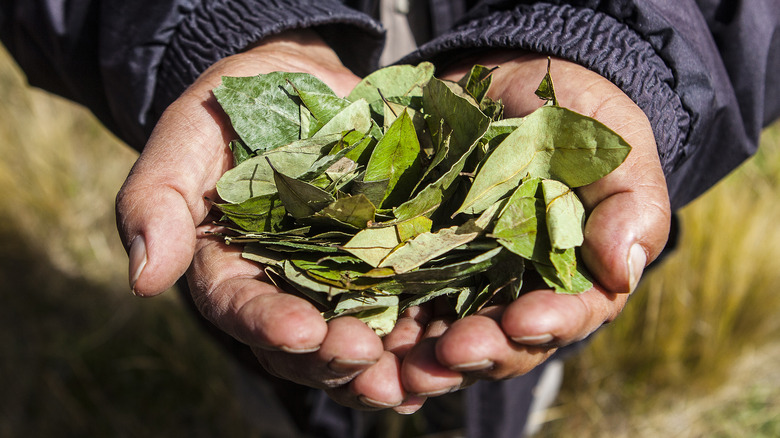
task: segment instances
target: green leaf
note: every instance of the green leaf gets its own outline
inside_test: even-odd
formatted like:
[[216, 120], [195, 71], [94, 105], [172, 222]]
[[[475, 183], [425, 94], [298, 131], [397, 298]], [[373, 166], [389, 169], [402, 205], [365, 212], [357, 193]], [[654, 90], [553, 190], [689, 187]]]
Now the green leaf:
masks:
[[430, 217], [442, 203], [445, 199], [450, 189], [459, 176], [472, 152], [475, 150], [477, 144], [475, 142], [439, 179], [432, 183], [427, 185], [413, 198], [405, 202], [394, 209], [394, 214], [397, 219], [401, 221], [410, 219], [419, 216], [423, 216]]
[[234, 140], [229, 143], [229, 148], [230, 148], [234, 158], [233, 162], [234, 166], [236, 166], [244, 161], [248, 159], [253, 155], [253, 151], [250, 149], [239, 140]]
[[504, 249], [498, 246], [473, 258], [466, 260], [440, 266], [430, 267], [424, 267], [411, 271], [399, 274], [394, 277], [394, 280], [402, 284], [409, 283], [414, 283], [437, 282], [444, 281], [451, 282], [472, 276], [485, 271], [495, 264], [498, 256]]
[[244, 230], [252, 232], [272, 231], [278, 228], [284, 217], [286, 212], [279, 199], [275, 193], [252, 198], [237, 204], [215, 204], [214, 206], [224, 214], [228, 218]]
[[300, 134], [299, 132], [300, 139], [306, 139], [311, 137], [321, 126], [317, 126], [316, 121], [314, 121], [310, 111], [303, 105], [299, 105], [300, 119]]
[[430, 232], [434, 223], [426, 217], [422, 216], [418, 216], [407, 220], [400, 221], [395, 224], [400, 241], [404, 242], [426, 232]]
[[279, 172], [272, 166], [274, 177], [275, 185], [277, 189], [279, 198], [287, 211], [292, 216], [297, 219], [308, 217], [313, 215], [330, 204], [335, 200], [331, 194], [311, 184], [287, 176]]
[[625, 160], [631, 148], [621, 137], [599, 122], [561, 107], [547, 106], [538, 109], [524, 118], [523, 123], [504, 139], [486, 159], [475, 178], [471, 188], [458, 212], [475, 214], [510, 193], [526, 175], [561, 181], [572, 188], [592, 183], [615, 169]]
[[282, 264], [286, 257], [282, 254], [274, 251], [270, 251], [258, 244], [254, 243], [244, 245], [242, 255], [243, 258], [257, 262], [264, 265], [282, 267]]
[[558, 106], [558, 102], [555, 94], [553, 82], [550, 72], [551, 60], [548, 56], [547, 70], [546, 74], [539, 85], [535, 93], [539, 98], [545, 100], [548, 105]]
[[523, 118], [510, 118], [491, 122], [489, 127], [482, 139], [482, 141], [488, 143], [488, 150], [492, 150], [501, 143], [504, 139], [521, 125], [523, 121]]
[[541, 185], [546, 206], [546, 222], [551, 244], [554, 249], [564, 250], [582, 245], [584, 239], [583, 230], [585, 219], [584, 207], [574, 192], [563, 183], [553, 180], [542, 180]]
[[359, 294], [352, 294], [350, 295], [345, 295], [339, 302], [334, 310], [325, 314], [325, 318], [328, 319], [339, 316], [351, 315], [363, 321], [381, 337], [389, 333], [395, 325], [398, 313], [398, 305], [399, 301], [397, 296], [367, 296]]
[[290, 83], [294, 83], [298, 90], [317, 93], [332, 93], [328, 86], [314, 76], [303, 73], [292, 73], [274, 72], [268, 74], [251, 77], [223, 77], [221, 84], [213, 90], [216, 99], [230, 119], [234, 129], [244, 143], [253, 151], [264, 152], [300, 139], [300, 103]]
[[460, 286], [458, 287], [447, 287], [435, 290], [428, 293], [415, 295], [401, 302], [399, 306], [399, 313], [411, 307], [418, 306], [442, 296], [457, 295], [469, 289], [468, 287]]
[[458, 95], [443, 81], [433, 78], [428, 82], [423, 91], [423, 103], [426, 111], [429, 116], [429, 126], [439, 126], [442, 121], [451, 132], [451, 138], [449, 144], [450, 152], [442, 164], [448, 169], [465, 154], [485, 133], [488, 128], [490, 121], [474, 103], [463, 97]]
[[328, 136], [295, 141], [266, 153], [246, 160], [224, 174], [216, 184], [218, 194], [224, 201], [232, 203], [239, 203], [251, 198], [276, 193], [273, 171], [268, 163], [268, 158], [272, 161], [277, 170], [292, 177], [296, 178], [307, 172], [321, 156], [326, 155], [342, 137], [341, 133]]
[[376, 208], [365, 195], [356, 195], [354, 196], [348, 196], [339, 198], [316, 213], [315, 216], [320, 217], [327, 217], [349, 225], [357, 229], [363, 229], [373, 222], [376, 214]]
[[372, 123], [370, 109], [368, 103], [364, 100], [357, 100], [333, 116], [325, 125], [321, 127], [313, 137], [318, 137], [327, 136], [333, 134], [341, 134], [348, 131], [356, 131], [365, 135], [371, 129]]
[[463, 318], [470, 315], [474, 314], [487, 304], [494, 295], [494, 291], [491, 290], [490, 285], [487, 285], [478, 292], [473, 288], [467, 299], [462, 302], [455, 308], [459, 318]]
[[301, 270], [295, 267], [288, 259], [283, 262], [283, 276], [286, 281], [300, 291], [308, 296], [314, 298], [318, 303], [328, 306], [328, 301], [314, 294], [319, 293], [331, 297], [338, 295], [351, 293], [350, 290], [315, 281], [308, 276]]
[[315, 123], [308, 130], [309, 136], [314, 135], [318, 130], [351, 104], [350, 100], [340, 98], [329, 89], [326, 93], [314, 91], [299, 90], [295, 86], [295, 90], [303, 103], [308, 110], [311, 117]]
[[386, 179], [372, 181], [368, 181], [356, 179], [353, 183], [350, 192], [354, 195], [362, 194], [367, 197], [372, 204], [377, 205], [381, 205], [386, 192], [387, 193], [390, 180]]
[[[404, 111], [402, 115], [394, 122], [374, 149], [366, 169], [364, 181], [375, 181], [388, 180], [388, 186], [382, 201], [382, 207], [396, 199], [407, 196], [419, 177], [420, 169], [420, 158], [421, 152], [414, 125], [408, 112]], [[396, 192], [397, 185], [400, 191]]]
[[485, 97], [492, 81], [492, 73], [497, 67], [490, 68], [480, 65], [476, 65], [471, 68], [470, 72], [462, 77], [458, 82], [477, 102], [481, 103]]
[[[502, 245], [512, 252], [526, 259], [545, 261], [549, 250], [548, 238], [545, 227], [545, 201], [537, 194], [541, 182], [540, 178], [532, 178], [523, 182], [510, 197], [499, 215], [491, 234]], [[541, 227], [543, 232], [539, 232]]]
[[523, 283], [523, 276], [525, 269], [525, 259], [509, 251], [502, 251], [497, 257], [495, 262], [485, 273], [486, 278], [488, 279], [494, 296], [499, 294], [505, 298], [506, 302], [511, 302], [519, 297], [521, 288]]
[[[384, 308], [379, 307], [378, 309], [362, 311], [354, 315], [352, 315], [362, 321], [377, 334], [377, 336], [382, 337], [388, 334], [392, 331], [396, 324], [399, 313], [398, 305], [393, 306], [388, 306]], [[397, 302], [399, 300], [395, 297]]]
[[339, 249], [328, 244], [323, 244], [309, 243], [298, 241], [288, 241], [284, 240], [266, 241], [258, 238], [257, 242], [265, 245], [266, 248], [276, 252], [289, 253], [300, 253], [304, 252], [311, 253], [336, 253], [340, 251]]
[[627, 157], [631, 148], [623, 138], [598, 121], [565, 108], [549, 106], [540, 108], [525, 118], [524, 123], [508, 137], [516, 136], [514, 140], [521, 144], [531, 144], [536, 152], [533, 160], [528, 168], [528, 173], [533, 176], [558, 180], [573, 188], [583, 186], [594, 182], [616, 169]]
[[398, 274], [403, 273], [419, 267], [425, 263], [457, 247], [465, 244], [477, 238], [484, 230], [473, 219], [463, 225], [445, 228], [434, 233], [423, 233], [412, 239], [408, 240], [391, 253], [380, 263], [378, 267], [392, 267]]
[[341, 248], [360, 258], [373, 267], [378, 267], [382, 260], [386, 258], [401, 242], [394, 227], [380, 227], [376, 228], [368, 228], [359, 232], [348, 242]]
[[381, 116], [384, 103], [382, 95], [387, 99], [398, 96], [409, 97], [422, 96], [422, 88], [433, 77], [434, 67], [432, 63], [425, 62], [416, 66], [404, 65], [389, 66], [378, 70], [365, 77], [352, 91], [346, 98], [352, 102], [362, 98], [371, 103], [372, 108]]
[[469, 307], [474, 301], [478, 293], [475, 287], [468, 287], [460, 290], [455, 299], [454, 305], [454, 309], [459, 318], [464, 317], [468, 312]]
[[340, 289], [344, 289], [352, 291], [365, 291], [384, 281], [384, 279], [378, 278], [363, 277], [368, 267], [364, 264], [346, 263], [347, 264], [335, 262], [333, 259], [323, 258], [317, 259], [295, 258], [289, 261], [301, 272], [318, 282], [330, 285]]
[[574, 248], [570, 248], [565, 250], [555, 249], [551, 250], [550, 254], [550, 261], [555, 269], [558, 278], [566, 290], [573, 290], [573, 278], [577, 269], [577, 263], [576, 252]]
[[[313, 181], [323, 176], [323, 174], [350, 173], [357, 170], [357, 163], [347, 157], [350, 151], [354, 149], [365, 137], [355, 131], [351, 131], [342, 137], [333, 147], [327, 155], [323, 155], [313, 162], [308, 170], [296, 178], [306, 181]], [[328, 174], [329, 183], [333, 181]], [[334, 152], [337, 147], [339, 149]]]
[[[558, 293], [575, 294], [585, 292], [594, 286], [586, 274], [583, 267], [578, 263], [576, 269], [572, 271], [568, 270], [564, 272], [560, 272], [555, 266], [550, 263], [542, 263], [534, 261], [533, 264], [535, 269], [542, 277], [544, 281]], [[559, 261], [559, 264], [566, 263]], [[565, 250], [567, 252], [572, 250]]]

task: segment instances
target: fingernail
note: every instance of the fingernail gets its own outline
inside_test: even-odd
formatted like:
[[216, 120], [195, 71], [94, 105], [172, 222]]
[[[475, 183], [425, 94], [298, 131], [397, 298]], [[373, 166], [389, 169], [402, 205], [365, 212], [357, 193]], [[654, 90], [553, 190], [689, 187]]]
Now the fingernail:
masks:
[[357, 371], [368, 367], [376, 363], [376, 361], [366, 360], [354, 360], [350, 359], [334, 358], [328, 364], [328, 368], [336, 373], [345, 374]]
[[537, 345], [548, 344], [554, 340], [554, 336], [551, 334], [543, 334], [539, 335], [535, 335], [518, 337], [511, 337], [512, 340], [517, 343], [527, 345]]
[[368, 406], [382, 409], [391, 408], [398, 406], [402, 403], [400, 402], [394, 404], [382, 402], [372, 399], [363, 395], [358, 396], [358, 398], [362, 403]]
[[629, 282], [629, 293], [632, 293], [637, 287], [643, 273], [647, 260], [647, 256], [644, 250], [640, 244], [636, 243], [630, 248], [627, 262]]
[[461, 372], [468, 372], [479, 371], [483, 370], [488, 369], [494, 366], [494, 361], [487, 359], [470, 363], [462, 364], [455, 365], [450, 367], [451, 370]]
[[421, 407], [422, 406], [412, 406], [408, 407], [404, 406], [402, 407], [396, 407], [394, 410], [397, 414], [402, 415], [411, 415], [417, 412]]
[[460, 386], [456, 386], [452, 387], [439, 390], [416, 394], [416, 396], [421, 397], [429, 398], [441, 396], [450, 393], [458, 391], [460, 388]]
[[298, 354], [303, 354], [315, 352], [319, 350], [320, 346], [319, 345], [314, 347], [294, 348], [286, 346], [279, 346], [278, 349], [282, 351], [287, 353]]
[[147, 263], [147, 254], [145, 240], [142, 235], [139, 235], [134, 238], [130, 244], [129, 259], [129, 281], [131, 290], [134, 295], [138, 295], [135, 289], [135, 285], [143, 271]]
[[404, 415], [409, 415], [413, 414], [419, 410], [422, 406], [426, 400], [426, 398], [421, 396], [413, 395], [408, 395], [402, 404], [394, 408], [394, 410], [397, 414]]

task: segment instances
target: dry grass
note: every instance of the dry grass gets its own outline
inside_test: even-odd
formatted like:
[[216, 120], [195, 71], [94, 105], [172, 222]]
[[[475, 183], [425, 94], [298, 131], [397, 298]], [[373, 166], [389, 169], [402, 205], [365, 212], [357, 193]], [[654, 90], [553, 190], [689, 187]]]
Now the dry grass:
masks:
[[[0, 363], [0, 436], [251, 436], [256, 433], [246, 424], [234, 399], [229, 363], [198, 329], [177, 300], [169, 298], [143, 301], [129, 295], [126, 277], [126, 258], [114, 230], [113, 198], [136, 155], [108, 134], [86, 112], [63, 100], [28, 88], [4, 51], [0, 55], [0, 281], [0, 344], [3, 348]], [[766, 133], [763, 153], [682, 212], [683, 234], [679, 250], [648, 277], [618, 321], [603, 330], [583, 353], [568, 363], [566, 386], [543, 436], [777, 436], [780, 428], [775, 346], [765, 347], [778, 334], [780, 295], [775, 291], [780, 275], [780, 204], [774, 202], [780, 190], [780, 127]]]
[[99, 436], [255, 436], [234, 400], [233, 376], [224, 355], [213, 346], [170, 292], [167, 298], [143, 301], [130, 295], [126, 272], [127, 260], [114, 227], [113, 199], [137, 154], [108, 134], [86, 111], [64, 100], [29, 88], [5, 52], [0, 49], [0, 272], [0, 389], [0, 437], [47, 436], [70, 437]]

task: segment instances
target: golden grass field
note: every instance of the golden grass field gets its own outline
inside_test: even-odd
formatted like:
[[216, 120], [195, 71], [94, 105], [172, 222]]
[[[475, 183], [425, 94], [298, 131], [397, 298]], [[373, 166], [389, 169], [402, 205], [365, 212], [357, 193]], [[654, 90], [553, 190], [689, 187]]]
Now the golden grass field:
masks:
[[[230, 361], [204, 336], [172, 292], [147, 301], [131, 296], [127, 283], [126, 258], [114, 228], [113, 199], [137, 154], [107, 133], [84, 109], [29, 86], [4, 50], [0, 58], [0, 308], [0, 437], [43, 436], [262, 436], [243, 416], [235, 396]], [[583, 352], [568, 362], [563, 391], [549, 412], [541, 436], [625, 437], [769, 437], [780, 436], [780, 342], [775, 341], [780, 329], [780, 196], [780, 125], [765, 131], [761, 153], [705, 195], [681, 211], [682, 234], [678, 250], [647, 277], [617, 321], [605, 327]]]

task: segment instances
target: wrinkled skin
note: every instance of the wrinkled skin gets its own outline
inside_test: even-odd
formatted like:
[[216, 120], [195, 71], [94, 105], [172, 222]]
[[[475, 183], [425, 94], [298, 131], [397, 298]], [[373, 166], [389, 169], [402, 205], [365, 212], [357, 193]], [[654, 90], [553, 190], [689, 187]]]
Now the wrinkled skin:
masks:
[[[590, 214], [585, 228], [584, 261], [599, 283], [594, 289], [579, 295], [559, 295], [545, 289], [529, 292], [508, 306], [493, 307], [456, 322], [434, 304], [406, 311], [392, 333], [381, 339], [359, 320], [345, 316], [326, 323], [314, 306], [301, 298], [284, 293], [268, 281], [260, 265], [241, 258], [240, 247], [228, 246], [204, 233], [212, 228], [207, 198], [216, 199], [215, 182], [233, 164], [228, 142], [236, 136], [211, 93], [223, 75], [248, 76], [275, 71], [306, 72], [321, 79], [343, 97], [361, 80], [343, 66], [334, 52], [311, 32], [284, 33], [214, 64], [166, 110], [117, 197], [118, 230], [130, 252], [130, 286], [138, 296], [154, 296], [168, 289], [185, 273], [195, 302], [201, 313], [222, 330], [251, 347], [261, 365], [275, 376], [326, 391], [336, 402], [359, 409], [391, 408], [403, 414], [418, 410], [427, 398], [450, 392], [479, 379], [500, 379], [521, 375], [543, 362], [560, 346], [580, 340], [619, 314], [645, 266], [661, 252], [668, 234], [670, 212], [666, 188], [650, 126], [643, 112], [611, 82], [577, 65], [560, 60], [553, 61], [553, 75], [560, 104], [596, 118], [622, 135], [634, 148], [623, 166], [603, 179], [578, 191]], [[491, 96], [503, 99], [507, 117], [525, 115], [542, 103], [533, 93], [546, 69], [545, 57], [506, 51], [491, 53], [471, 62], [501, 66], [495, 73]], [[469, 68], [465, 65], [445, 73], [455, 80]]]

